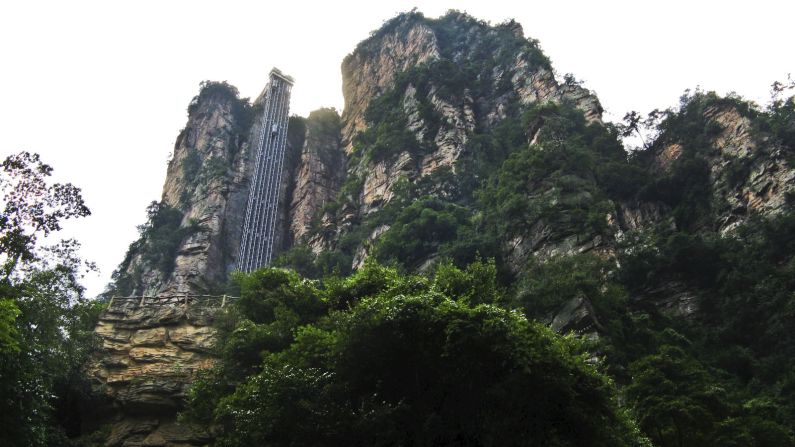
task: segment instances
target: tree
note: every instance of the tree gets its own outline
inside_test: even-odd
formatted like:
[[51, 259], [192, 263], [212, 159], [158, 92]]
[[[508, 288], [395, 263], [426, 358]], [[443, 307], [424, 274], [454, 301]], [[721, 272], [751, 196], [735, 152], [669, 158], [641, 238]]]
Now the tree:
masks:
[[679, 346], [663, 345], [658, 353], [643, 358], [632, 364], [631, 371], [633, 383], [627, 387], [627, 392], [634, 405], [641, 426], [657, 446], [681, 447], [711, 445], [718, 422], [728, 415], [726, 389], [711, 381], [705, 368], [695, 359], [690, 356]]
[[0, 445], [48, 446], [67, 445], [66, 436], [79, 432], [79, 421], [66, 416], [77, 413], [70, 407], [77, 401], [64, 398], [79, 391], [72, 385], [79, 382], [80, 368], [92, 347], [92, 331], [102, 305], [83, 299], [84, 288], [79, 284], [81, 269], [93, 267], [76, 256], [79, 245], [75, 240], [66, 240], [49, 247], [38, 246], [38, 238], [60, 230], [63, 220], [90, 215], [78, 188], [70, 184], [47, 183], [53, 169], [42, 162], [37, 154], [24, 152], [6, 157], [0, 172], [0, 189], [4, 195], [0, 221], [0, 338]]
[[64, 184], [56, 183], [49, 185], [46, 178], [52, 174], [52, 167], [42, 162], [38, 154], [21, 153], [8, 156], [3, 162], [0, 178], [0, 190], [3, 195], [3, 208], [0, 217], [0, 256], [5, 258], [2, 267], [2, 281], [7, 283], [20, 262], [30, 262], [36, 259], [35, 248], [38, 236], [44, 236], [61, 229], [62, 220], [90, 215], [90, 211], [85, 205], [78, 188], [69, 183]]

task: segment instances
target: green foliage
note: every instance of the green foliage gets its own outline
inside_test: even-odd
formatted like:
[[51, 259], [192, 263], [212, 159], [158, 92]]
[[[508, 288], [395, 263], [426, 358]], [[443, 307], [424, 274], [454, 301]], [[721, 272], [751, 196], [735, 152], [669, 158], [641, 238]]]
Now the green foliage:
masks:
[[486, 211], [487, 225], [503, 239], [530, 232], [540, 221], [554, 229], [554, 236], [560, 238], [572, 235], [602, 234], [606, 225], [605, 216], [613, 207], [598, 181], [597, 170], [605, 177], [605, 166], [627, 164], [626, 158], [615, 129], [597, 124], [587, 124], [581, 112], [568, 105], [547, 104], [524, 112], [523, 122], [537, 131], [536, 144], [512, 152], [500, 168], [493, 180], [484, 186], [478, 194], [481, 205]]
[[502, 304], [504, 292], [497, 282], [498, 273], [494, 258], [487, 261], [479, 259], [468, 265], [462, 270], [449, 261], [438, 265], [434, 272], [433, 289], [447, 296], [455, 297], [460, 302], [471, 305], [488, 304]]
[[351, 274], [352, 256], [336, 250], [326, 250], [317, 255], [314, 254], [310, 248], [304, 245], [297, 245], [279, 255], [271, 264], [275, 267], [284, 267], [289, 268], [295, 271], [305, 278], [316, 279], [329, 275], [339, 275], [346, 276]]
[[628, 397], [635, 403], [634, 407], [641, 426], [657, 446], [697, 446], [710, 445], [715, 436], [713, 430], [717, 428], [717, 421], [725, 418], [728, 412], [726, 405], [726, 391], [721, 387], [713, 384], [708, 372], [694, 359], [686, 354], [684, 350], [676, 346], [664, 345], [659, 353], [642, 358], [632, 365], [633, 382], [627, 389]]
[[[494, 27], [486, 22], [475, 19], [467, 14], [452, 10], [437, 19], [428, 22], [437, 36], [443, 57], [455, 62], [466, 61], [462, 64], [458, 62], [459, 80], [467, 79], [465, 87], [471, 89], [476, 96], [491, 94], [496, 95], [504, 93], [511, 88], [509, 79], [514, 74], [510, 72], [503, 73], [502, 82], [498, 83], [496, 91], [488, 80], [492, 77], [494, 67], [506, 68], [511, 66], [518, 57], [524, 60], [531, 69], [551, 69], [550, 61], [539, 48], [538, 41], [514, 35], [516, 22]], [[457, 82], [455, 77], [451, 77], [453, 90], [463, 90], [463, 83]], [[471, 39], [473, 29], [479, 31], [479, 39]], [[462, 53], [468, 53], [466, 58], [455, 57]]]
[[322, 299], [314, 284], [310, 281], [304, 280], [294, 271], [279, 269], [263, 269], [247, 275], [239, 275], [238, 279], [241, 289], [241, 298], [238, 305], [243, 313], [255, 323], [270, 323], [284, 316], [285, 312], [293, 313], [300, 323], [311, 321], [318, 315], [325, 311]]
[[406, 119], [401, 113], [397, 113], [386, 120], [368, 128], [356, 137], [355, 144], [363, 147], [362, 151], [365, 157], [369, 161], [379, 161], [390, 156], [398, 154], [402, 151], [406, 150], [413, 154], [419, 153], [421, 148], [413, 134], [406, 129], [407, 123]]
[[[302, 148], [304, 144], [304, 140], [307, 132], [307, 127], [306, 118], [294, 115], [293, 115], [288, 118], [287, 140], [289, 147], [298, 148]], [[257, 115], [261, 114], [257, 111]]]
[[333, 135], [339, 132], [342, 125], [339, 114], [335, 108], [323, 107], [310, 112], [308, 119], [307, 120], [307, 125], [315, 128], [314, 133], [318, 135]]
[[752, 398], [739, 402], [740, 396], [730, 395], [732, 383], [710, 371], [688, 351], [688, 341], [670, 329], [663, 333], [675, 344], [663, 344], [656, 353], [644, 357], [630, 365], [633, 381], [626, 389], [627, 396], [632, 403], [641, 426], [655, 444], [661, 446], [791, 446], [795, 443], [790, 430], [776, 422], [775, 409], [778, 405], [768, 398]]
[[186, 153], [186, 155], [182, 163], [182, 175], [188, 185], [192, 184], [197, 178], [202, 166], [202, 160], [197, 150], [193, 148], [189, 148]]
[[13, 300], [7, 299], [0, 299], [0, 355], [17, 353], [20, 351], [19, 340], [19, 333], [16, 324], [16, 319], [20, 316], [21, 312]]
[[183, 239], [198, 230], [198, 226], [192, 223], [187, 226], [182, 227], [183, 214], [178, 210], [164, 203], [152, 202], [147, 209], [147, 223], [139, 227], [139, 231], [146, 244], [143, 257], [144, 261], [154, 266], [167, 277], [173, 269], [176, 250]]
[[641, 191], [640, 196], [643, 200], [663, 202], [673, 208], [673, 215], [677, 226], [683, 229], [695, 229], [699, 226], [709, 224], [711, 217], [711, 183], [709, 173], [709, 166], [706, 160], [695, 152], [686, 152], [673, 163], [671, 170], [648, 185]]
[[415, 201], [410, 205], [402, 210], [387, 232], [377, 240], [374, 253], [377, 259], [385, 261], [391, 259], [395, 259], [409, 268], [416, 267], [431, 254], [435, 253], [441, 243], [456, 239], [457, 229], [466, 222], [469, 214], [465, 208], [429, 197]]
[[[307, 149], [314, 150], [313, 155], [316, 155], [323, 164], [330, 167], [344, 166], [343, 154], [340, 150], [340, 137], [342, 129], [342, 123], [339, 115], [336, 109], [332, 108], [321, 108], [311, 112], [305, 122], [305, 132]], [[332, 175], [339, 175], [335, 171]]]
[[84, 300], [65, 269], [57, 268], [32, 274], [25, 280], [15, 284], [12, 291], [14, 302], [19, 309], [15, 330], [19, 349], [0, 353], [0, 395], [4, 396], [0, 405], [0, 440], [5, 445], [22, 445], [39, 446], [60, 445], [68, 434], [72, 436], [80, 433], [80, 410], [91, 401], [84, 392], [86, 381], [81, 368], [95, 346], [93, 331], [101, 305]]
[[223, 157], [214, 156], [206, 160], [201, 171], [201, 178], [204, 183], [207, 183], [213, 180], [221, 177], [226, 174], [228, 169], [227, 162]]
[[768, 132], [774, 135], [785, 148], [791, 153], [795, 152], [795, 121], [795, 97], [791, 97], [786, 100], [776, 101], [773, 102], [767, 114], [762, 115], [759, 125], [760, 130]]
[[469, 142], [470, 154], [458, 163], [458, 181], [461, 185], [461, 196], [467, 199], [471, 199], [483, 181], [495, 175], [509, 155], [526, 148], [528, 144], [527, 126], [518, 110], [512, 113], [496, 125], [493, 130], [477, 130]]
[[742, 184], [748, 179], [750, 172], [752, 159], [747, 158], [745, 159], [737, 157], [732, 158], [728, 158], [728, 163], [724, 169], [724, 171], [727, 181], [729, 187], [734, 188]]
[[[793, 445], [791, 425], [795, 417], [791, 372], [794, 366], [795, 342], [790, 322], [794, 315], [793, 300], [795, 265], [793, 261], [795, 217], [789, 213], [770, 219], [753, 219], [730, 236], [721, 236], [709, 233], [687, 233], [661, 229], [636, 235], [627, 240], [619, 258], [622, 281], [633, 290], [664, 287], [673, 282], [687, 285], [697, 296], [698, 320], [678, 322], [677, 329], [692, 339], [692, 343], [676, 344], [676, 350], [665, 346], [673, 344], [664, 335], [673, 322], [658, 321], [652, 325], [645, 323], [653, 332], [645, 338], [644, 346], [622, 347], [618, 350], [638, 359], [632, 366], [631, 395], [647, 434], [660, 445], [692, 445], [677, 443], [678, 437], [708, 445]], [[749, 411], [748, 407], [756, 397], [764, 399], [773, 410], [763, 414]], [[717, 407], [699, 397], [719, 388], [725, 396], [719, 398], [721, 406]], [[638, 329], [624, 326], [624, 336]]]
[[513, 304], [524, 311], [528, 315], [542, 319], [546, 319], [557, 311], [566, 303], [576, 298], [584, 298], [589, 300], [598, 315], [608, 321], [626, 308], [627, 292], [612, 276], [615, 265], [594, 255], [588, 254], [566, 256], [559, 256], [543, 261], [531, 260], [516, 285], [516, 293]]
[[621, 271], [623, 281], [632, 288], [654, 286], [673, 278], [692, 282], [699, 286], [713, 286], [721, 269], [720, 252], [727, 241], [721, 238], [707, 237], [700, 235], [673, 231], [661, 227], [656, 232], [634, 233], [623, 243], [627, 249], [623, 254], [622, 264], [626, 266]]
[[[76, 241], [66, 240], [49, 247], [37, 246], [37, 237], [58, 231], [63, 220], [90, 214], [83, 202], [79, 189], [69, 184], [47, 184], [52, 168], [40, 161], [39, 155], [24, 152], [5, 159], [0, 176], [4, 205], [0, 219], [0, 259], [4, 260], [0, 292], [0, 415], [0, 445], [46, 446], [69, 445], [68, 437], [80, 434], [79, 405], [88, 404], [89, 399], [81, 393], [86, 384], [81, 368], [94, 348], [93, 328], [103, 304], [85, 300], [78, 279], [88, 265], [75, 255], [80, 246]], [[70, 398], [79, 395], [83, 398], [76, 400]]]
[[[556, 336], [546, 328], [527, 321], [521, 314], [483, 303], [500, 301], [493, 262], [480, 262], [462, 271], [448, 264], [438, 267], [434, 278], [400, 275], [393, 269], [370, 263], [349, 278], [326, 278], [322, 284], [306, 282], [293, 273], [271, 268], [240, 277], [244, 292], [235, 329], [222, 337], [221, 344], [228, 354], [214, 372], [208, 373], [191, 389], [188, 417], [217, 424], [221, 431], [216, 445], [500, 445], [637, 445], [642, 443], [626, 414], [617, 408], [610, 381], [587, 362], [581, 345], [573, 339]], [[324, 312], [299, 312], [307, 318], [292, 319], [289, 344], [258, 344], [256, 349], [247, 348], [247, 340], [268, 338], [268, 329], [278, 321], [286, 321], [275, 312], [274, 301], [285, 307], [292, 303], [329, 303]], [[230, 377], [229, 372], [255, 360], [251, 353], [259, 349], [259, 361], [246, 377]]]
[[363, 156], [365, 161], [376, 162], [398, 154], [403, 151], [407, 151], [412, 154], [420, 154], [424, 148], [411, 131], [407, 129], [408, 123], [402, 104], [403, 90], [399, 87], [406, 87], [408, 79], [405, 75], [393, 88], [371, 101], [365, 114], [365, 119], [368, 124], [367, 128], [357, 134], [354, 140], [355, 150]]
[[48, 179], [52, 174], [53, 168], [41, 161], [38, 154], [25, 152], [7, 156], [0, 166], [0, 193], [2, 193], [3, 207], [0, 211], [0, 251], [3, 261], [0, 272], [0, 283], [9, 284], [20, 263], [28, 263], [37, 260], [35, 249], [38, 238], [60, 230], [62, 221], [91, 215], [90, 211], [85, 205], [79, 189], [70, 183], [58, 183], [48, 184]]
[[324, 273], [316, 264], [316, 256], [308, 246], [302, 245], [297, 245], [279, 255], [271, 264], [274, 267], [279, 267], [290, 268], [302, 276], [308, 278], [316, 279]]
[[[749, 119], [761, 138], [767, 133], [781, 133], [782, 141], [786, 140], [786, 131], [775, 123], [779, 112], [786, 115], [786, 111], [777, 109], [774, 104], [769, 112], [760, 112], [754, 104], [745, 101], [735, 95], [721, 97], [713, 92], [705, 93], [699, 90], [692, 93], [688, 90], [680, 99], [680, 104], [677, 110], [654, 111], [649, 125], [655, 126], [656, 137], [653, 142], [648, 142], [646, 149], [634, 154], [641, 163], [652, 163], [652, 158], [671, 145], [681, 145], [681, 153], [666, 171], [641, 184], [638, 196], [641, 200], [662, 202], [670, 207], [677, 227], [689, 231], [710, 228], [714, 225], [715, 213], [723, 204], [713, 202], [712, 189], [713, 183], [721, 180], [711, 178], [709, 159], [717, 155], [718, 151], [714, 146], [714, 139], [723, 129], [722, 125], [710, 117], [717, 111], [733, 110], [743, 117]], [[734, 188], [747, 180], [751, 159], [729, 159], [722, 175], [729, 187]]]

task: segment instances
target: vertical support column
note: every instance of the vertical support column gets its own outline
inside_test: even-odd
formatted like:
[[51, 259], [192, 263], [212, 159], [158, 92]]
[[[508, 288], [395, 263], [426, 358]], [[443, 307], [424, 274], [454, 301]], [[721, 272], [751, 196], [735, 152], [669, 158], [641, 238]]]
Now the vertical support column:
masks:
[[238, 271], [249, 272], [268, 265], [272, 259], [275, 236], [276, 219], [278, 214], [278, 203], [287, 134], [290, 95], [293, 79], [283, 74], [277, 69], [273, 69], [270, 74], [270, 81], [266, 88], [261, 126], [258, 140], [255, 165], [251, 181], [249, 197], [237, 266]]

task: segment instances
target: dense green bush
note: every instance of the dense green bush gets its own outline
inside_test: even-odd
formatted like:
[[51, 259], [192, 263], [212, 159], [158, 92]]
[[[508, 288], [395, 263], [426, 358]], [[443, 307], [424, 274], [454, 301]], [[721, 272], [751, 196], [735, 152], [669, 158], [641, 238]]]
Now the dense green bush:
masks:
[[457, 231], [467, 220], [469, 212], [465, 208], [428, 197], [416, 201], [404, 208], [391, 225], [390, 229], [378, 240], [375, 247], [374, 255], [381, 260], [397, 259], [401, 264], [411, 268], [418, 267], [418, 263], [424, 260], [437, 251], [441, 243], [456, 239]]
[[[348, 279], [328, 278], [323, 284], [303, 281], [293, 274], [279, 270], [264, 270], [240, 277], [244, 298], [236, 311], [241, 313], [234, 329], [221, 338], [224, 361], [191, 388], [187, 415], [201, 421], [213, 421], [220, 430], [217, 446], [262, 445], [534, 445], [589, 446], [639, 445], [643, 443], [626, 413], [617, 407], [612, 383], [589, 364], [580, 344], [570, 338], [562, 338], [518, 313], [480, 302], [499, 302], [493, 265], [484, 262], [462, 271], [450, 265], [438, 268], [435, 276], [400, 276], [396, 271], [370, 263]], [[271, 342], [276, 324], [290, 325], [288, 345]], [[239, 370], [240, 363], [254, 367], [245, 378], [225, 376], [225, 371]], [[283, 312], [270, 312], [281, 307], [290, 307]], [[317, 312], [324, 307], [338, 311]]]

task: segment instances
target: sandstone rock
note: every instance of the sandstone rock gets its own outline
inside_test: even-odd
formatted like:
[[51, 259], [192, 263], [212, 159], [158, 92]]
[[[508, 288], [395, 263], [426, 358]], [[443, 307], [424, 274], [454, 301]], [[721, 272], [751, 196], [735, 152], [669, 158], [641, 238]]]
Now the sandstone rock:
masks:
[[352, 140], [356, 133], [365, 127], [364, 113], [372, 100], [391, 86], [397, 74], [407, 69], [438, 58], [440, 54], [436, 34], [423, 20], [419, 20], [417, 15], [407, 14], [394, 19], [396, 24], [388, 33], [362, 42], [353, 53], [345, 58], [342, 64], [343, 80], [343, 92], [345, 100], [342, 136], [343, 144], [350, 152]]
[[130, 331], [116, 328], [113, 323], [104, 321], [99, 323], [95, 329], [95, 333], [104, 339], [109, 341], [114, 342], [124, 343], [128, 341], [130, 337]]
[[358, 248], [353, 260], [352, 265], [352, 269], [357, 269], [363, 266], [365, 261], [369, 255], [369, 250], [372, 242], [376, 240], [379, 236], [385, 232], [390, 228], [389, 225], [381, 225], [373, 230], [369, 236], [367, 241]]
[[165, 441], [172, 443], [183, 443], [195, 445], [203, 444], [211, 440], [206, 430], [199, 426], [193, 424], [189, 425], [176, 423], [167, 423], [158, 428], [158, 432]]
[[328, 109], [322, 109], [312, 113], [307, 120], [307, 128], [304, 143], [295, 175], [291, 180], [293, 184], [289, 206], [289, 237], [294, 241], [300, 241], [309, 230], [312, 221], [323, 207], [335, 199], [344, 177], [346, 158], [340, 139], [341, 126], [336, 111]]
[[186, 318], [186, 308], [182, 306], [173, 305], [175, 306], [160, 306], [136, 307], [127, 312], [120, 313], [116, 312], [107, 313], [102, 319], [106, 322], [113, 322], [115, 328], [122, 330], [153, 328], [164, 325], [175, 324]]
[[631, 297], [632, 301], [649, 303], [662, 313], [670, 317], [687, 318], [693, 317], [698, 310], [698, 296], [685, 284], [674, 281], [669, 281], [657, 287], [650, 289], [644, 291]]
[[402, 151], [395, 157], [379, 161], [370, 166], [365, 178], [361, 199], [364, 209], [364, 214], [374, 211], [381, 204], [390, 200], [393, 195], [392, 187], [397, 183], [400, 178], [412, 176], [416, 171], [416, 165], [411, 154], [406, 151]]
[[167, 442], [160, 432], [155, 432], [150, 434], [142, 441], [142, 446], [147, 447], [163, 447], [167, 446]]
[[122, 355], [116, 354], [117, 355], [110, 354], [104, 355], [100, 360], [101, 364], [107, 369], [125, 368], [129, 367], [131, 363], [130, 358], [126, 351]]
[[121, 353], [126, 353], [130, 348], [129, 344], [126, 343], [116, 342], [108, 340], [103, 340], [102, 345], [102, 349], [107, 352], [112, 354]]
[[[176, 413], [183, 404], [185, 391], [197, 371], [211, 367], [214, 359], [207, 355], [212, 349], [215, 333], [210, 324], [218, 307], [187, 305], [176, 299], [140, 304], [136, 299], [132, 305], [121, 300], [101, 315], [97, 330], [103, 337], [104, 350], [98, 354], [88, 367], [96, 393], [110, 402], [106, 417], [112, 421], [112, 432], [107, 445], [147, 445], [151, 446], [206, 445], [209, 438], [203, 429], [187, 426], [175, 426]], [[195, 434], [188, 433], [195, 429]]]
[[673, 162], [678, 159], [681, 154], [683, 150], [683, 146], [677, 143], [673, 143], [668, 145], [662, 150], [660, 154], [655, 160], [656, 166], [660, 169], [665, 171], [669, 170]]
[[158, 421], [154, 419], [129, 419], [114, 425], [105, 445], [109, 447], [121, 446], [131, 435], [141, 435], [149, 432], [156, 428], [158, 424]]
[[[733, 104], [708, 107], [703, 116], [709, 122], [716, 124], [720, 130], [712, 139], [713, 151], [703, 151], [701, 155], [706, 158], [709, 166], [711, 187], [715, 204], [725, 203], [724, 209], [718, 209], [719, 231], [726, 235], [754, 214], [770, 216], [779, 213], [786, 205], [786, 197], [795, 191], [795, 169], [789, 165], [781, 147], [774, 142], [766, 140], [756, 132], [750, 119], [742, 114]], [[658, 169], [669, 170], [672, 164], [686, 148], [677, 143], [671, 143], [656, 154], [655, 165]]]
[[[249, 181], [252, 172], [260, 126], [260, 115], [251, 122], [241, 110], [247, 106], [230, 94], [217, 93], [201, 94], [192, 104], [187, 124], [177, 139], [169, 165], [162, 195], [162, 203], [184, 211], [181, 226], [195, 229], [179, 243], [173, 270], [167, 277], [154, 266], [147, 263], [142, 253], [135, 253], [122, 272], [140, 280], [132, 295], [151, 295], [205, 291], [224, 283], [235, 263], [248, 199]], [[282, 177], [276, 245], [279, 249], [288, 237], [286, 230], [290, 223], [287, 213], [292, 182], [304, 136], [289, 131], [284, 167], [288, 174]], [[261, 94], [255, 105], [263, 100]]]
[[203, 352], [209, 353], [214, 346], [215, 340], [215, 330], [210, 327], [198, 327], [189, 325], [185, 325], [169, 329], [168, 334], [169, 341], [184, 350]]
[[[152, 347], [157, 346], [164, 346], [166, 341], [166, 330], [163, 326], [150, 329], [140, 329], [134, 332], [129, 342], [134, 346], [148, 346]], [[132, 351], [129, 355], [133, 356]]]
[[147, 362], [168, 363], [172, 363], [181, 358], [179, 349], [171, 346], [166, 346], [164, 347], [134, 347], [129, 352], [130, 357], [137, 362]]

